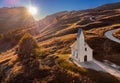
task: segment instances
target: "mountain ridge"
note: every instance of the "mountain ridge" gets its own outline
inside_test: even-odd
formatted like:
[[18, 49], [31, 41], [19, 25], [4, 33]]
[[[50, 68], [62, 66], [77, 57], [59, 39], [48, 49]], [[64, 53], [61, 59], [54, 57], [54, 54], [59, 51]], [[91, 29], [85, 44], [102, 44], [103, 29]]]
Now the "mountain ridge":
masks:
[[[5, 8], [0, 8], [0, 27], [1, 25], [0, 29], [0, 33], [5, 33], [7, 31], [22, 27], [26, 26], [34, 22], [34, 18], [32, 16], [28, 11], [26, 8], [22, 7], [17, 7], [11, 8], [3, 7]], [[5, 23], [7, 24], [4, 24]]]
[[[101, 6], [91, 9], [76, 11], [67, 11], [58, 13], [51, 15], [50, 15], [39, 22], [38, 21], [39, 27], [38, 29], [40, 34], [38, 34], [36, 38], [37, 38], [43, 48], [47, 50], [44, 51], [49, 52], [46, 54], [57, 53], [70, 53], [70, 47], [69, 47], [76, 39], [76, 34], [79, 28], [81, 28], [84, 30], [85, 38], [88, 43], [92, 49], [94, 49], [95, 54], [97, 55], [94, 57], [100, 60], [101, 59], [108, 59], [107, 55], [105, 53], [106, 53], [105, 46], [104, 46], [106, 42], [110, 44], [111, 51], [111, 55], [109, 55], [109, 60], [119, 65], [119, 60], [117, 60], [118, 55], [117, 54], [114, 58], [113, 55], [114, 53], [112, 52], [115, 52], [119, 54], [118, 50], [119, 48], [115, 50], [114, 48], [118, 46], [116, 43], [111, 41], [104, 36], [104, 33], [109, 30], [119, 28], [120, 26], [120, 20], [119, 22], [120, 16], [120, 2], [118, 3], [114, 3]], [[42, 25], [42, 21], [44, 21], [46, 20], [50, 22], [46, 23], [43, 27]], [[103, 51], [103, 54], [101, 54], [102, 58], [97, 58], [101, 56], [98, 54], [102, 53]], [[51, 21], [52, 20], [49, 21], [49, 18], [53, 20]], [[61, 45], [57, 46], [57, 43]], [[110, 57], [113, 58], [115, 59], [110, 59]], [[108, 47], [107, 44], [106, 47]], [[116, 45], [111, 45], [114, 44]], [[104, 43], [101, 43], [102, 42]], [[99, 44], [100, 43], [102, 44]], [[96, 46], [98, 47], [95, 47]], [[98, 48], [99, 47], [101, 48]], [[115, 51], [112, 51], [113, 50]], [[104, 56], [105, 55], [107, 56]]]
[[[82, 68], [75, 65], [74, 63], [70, 62], [71, 49], [70, 47], [76, 40], [77, 33], [79, 28], [82, 28], [85, 36], [85, 40], [88, 45], [93, 49], [93, 54], [95, 59], [100, 61], [104, 63], [106, 59], [107, 60], [118, 65], [120, 65], [120, 58], [118, 58], [120, 55], [120, 44], [119, 44], [108, 39], [104, 36], [104, 33], [109, 30], [113, 29], [120, 28], [120, 7], [115, 7], [111, 9], [110, 10], [108, 6], [108, 9], [104, 10], [105, 9], [97, 9], [97, 8], [81, 11], [69, 11], [71, 12], [66, 11], [47, 16], [47, 17], [40, 21], [36, 22], [30, 26], [26, 26], [18, 29], [15, 29], [4, 35], [3, 36], [0, 41], [0, 49], [2, 49], [0, 56], [3, 62], [1, 63], [3, 67], [7, 68], [2, 70], [4, 71], [0, 73], [0, 82], [12, 82], [17, 83], [15, 82], [37, 83], [41, 82], [54, 83], [72, 83], [70, 82], [79, 83], [110, 83], [119, 83], [120, 81], [120, 80], [113, 76], [107, 73], [96, 71], [89, 69]], [[18, 45], [18, 43], [22, 36], [26, 33], [31, 33], [35, 31], [35, 35], [31, 34], [34, 40], [35, 39], [36, 39], [40, 48], [35, 50], [39, 56], [37, 59], [32, 59], [34, 58], [33, 53], [24, 60], [26, 64], [21, 64], [20, 60], [15, 52], [18, 50], [13, 47], [13, 49], [8, 49], [9, 45], [14, 44], [14, 46]], [[31, 71], [31, 72], [24, 71], [24, 68], [27, 68], [28, 64], [26, 63], [30, 62], [30, 66], [36, 65], [33, 60], [38, 61], [39, 61], [40, 68], [39, 66], [39, 72], [35, 71]], [[6, 46], [8, 50], [3, 51], [3, 50]], [[26, 50], [22, 50], [27, 51], [29, 53], [31, 52], [27, 50], [26, 46]], [[119, 32], [116, 32], [115, 35], [118, 35]], [[29, 49], [29, 47], [32, 47], [27, 44]], [[3, 74], [7, 72], [7, 75]], [[112, 6], [111, 4], [112, 8], [115, 4]], [[7, 59], [6, 57], [5, 55], [7, 55]], [[12, 59], [8, 59], [12, 57]], [[4, 41], [5, 45], [3, 43]]]

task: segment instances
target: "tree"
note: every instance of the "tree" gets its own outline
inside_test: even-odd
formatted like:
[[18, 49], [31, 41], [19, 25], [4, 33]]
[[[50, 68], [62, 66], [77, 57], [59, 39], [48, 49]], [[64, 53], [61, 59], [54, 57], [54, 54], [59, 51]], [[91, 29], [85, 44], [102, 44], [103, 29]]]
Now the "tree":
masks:
[[37, 43], [33, 37], [28, 33], [26, 33], [21, 39], [19, 43], [18, 52], [18, 57], [22, 64], [23, 64], [24, 68], [24, 70], [30, 73], [31, 73], [39, 69], [39, 67], [38, 56], [39, 56], [36, 50], [37, 48], [38, 50], [38, 46]]
[[4, 38], [3, 37], [2, 33], [1, 35], [0, 33], [0, 39]]

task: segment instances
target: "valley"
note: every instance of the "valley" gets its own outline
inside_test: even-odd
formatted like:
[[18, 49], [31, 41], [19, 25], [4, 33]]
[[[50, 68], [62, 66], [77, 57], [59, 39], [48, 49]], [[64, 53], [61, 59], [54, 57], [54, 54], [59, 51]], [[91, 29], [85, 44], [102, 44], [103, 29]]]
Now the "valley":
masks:
[[[120, 29], [119, 31], [120, 25], [120, 3], [118, 2], [119, 3], [115, 3], [103, 5], [92, 9], [81, 10], [65, 11], [60, 12], [50, 15], [47, 16], [43, 19], [38, 21], [34, 21], [33, 17], [29, 14], [27, 19], [21, 19], [25, 17], [26, 17], [26, 10], [22, 10], [24, 14], [23, 15], [22, 17], [20, 14], [20, 20], [13, 22], [16, 25], [12, 25], [9, 27], [6, 25], [2, 26], [0, 23], [1, 28], [0, 29], [1, 36], [0, 34], [0, 82], [3, 83], [17, 83], [15, 82], [21, 83], [25, 82], [32, 83], [67, 83], [120, 83], [119, 74], [114, 73], [116, 72], [110, 70], [112, 74], [106, 72], [94, 70], [90, 68], [85, 68], [80, 66], [80, 67], [70, 61], [71, 49], [70, 47], [76, 40], [78, 29], [82, 28], [85, 36], [85, 40], [88, 44], [93, 50], [93, 57], [101, 63], [104, 63], [105, 61], [106, 60], [119, 66], [120, 66], [120, 57], [119, 59], [120, 53], [119, 35]], [[21, 39], [26, 33], [29, 33], [36, 41], [39, 47], [39, 50], [38, 48], [36, 54], [40, 55], [37, 58], [40, 66], [39, 67], [39, 71], [27, 73], [24, 69], [25, 68], [27, 69], [26, 65], [29, 66], [29, 64], [24, 64], [22, 63], [26, 61], [33, 60], [28, 57], [22, 62], [17, 53], [17, 48], [19, 48], [19, 43]], [[21, 10], [21, 8], [9, 9], [7, 7], [7, 10], [13, 11], [17, 13], [16, 16]], [[110, 67], [109, 67], [105, 68], [107, 72], [110, 68], [113, 70], [115, 69]], [[32, 45], [28, 45], [28, 47], [23, 47], [29, 49]], [[31, 66], [34, 66], [34, 60], [33, 62], [31, 61]], [[25, 21], [29, 23], [24, 23], [20, 21], [27, 20]], [[5, 64], [5, 66], [6, 67], [7, 64], [7, 68], [2, 68]], [[114, 35], [117, 38], [113, 38]], [[32, 54], [30, 57], [33, 58]], [[8, 17], [12, 15], [7, 15]], [[1, 12], [3, 10], [1, 9], [0, 9]], [[12, 27], [11, 31], [10, 27]], [[7, 75], [5, 74], [7, 71]], [[5, 31], [3, 30], [6, 29]]]

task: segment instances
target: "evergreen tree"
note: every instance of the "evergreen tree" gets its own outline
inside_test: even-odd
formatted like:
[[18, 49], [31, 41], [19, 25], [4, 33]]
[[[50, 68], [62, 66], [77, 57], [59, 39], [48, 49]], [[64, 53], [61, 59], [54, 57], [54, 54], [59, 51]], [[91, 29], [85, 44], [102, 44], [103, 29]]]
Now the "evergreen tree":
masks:
[[26, 33], [21, 39], [19, 43], [18, 51], [18, 55], [19, 59], [23, 65], [25, 70], [26, 71], [30, 73], [31, 73], [39, 69], [39, 67], [38, 56], [39, 56], [36, 50], [38, 49], [38, 47], [37, 43], [33, 37], [28, 33]]

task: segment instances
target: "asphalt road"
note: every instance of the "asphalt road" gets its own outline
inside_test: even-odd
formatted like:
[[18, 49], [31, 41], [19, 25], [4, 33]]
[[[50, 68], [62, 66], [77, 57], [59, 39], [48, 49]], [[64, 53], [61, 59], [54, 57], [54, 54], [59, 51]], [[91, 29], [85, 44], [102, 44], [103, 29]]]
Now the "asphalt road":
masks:
[[117, 29], [113, 29], [115, 30], [112, 30], [105, 32], [105, 36], [109, 39], [115, 42], [120, 43], [120, 40], [113, 36], [113, 32]]

